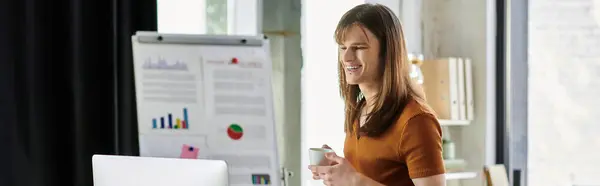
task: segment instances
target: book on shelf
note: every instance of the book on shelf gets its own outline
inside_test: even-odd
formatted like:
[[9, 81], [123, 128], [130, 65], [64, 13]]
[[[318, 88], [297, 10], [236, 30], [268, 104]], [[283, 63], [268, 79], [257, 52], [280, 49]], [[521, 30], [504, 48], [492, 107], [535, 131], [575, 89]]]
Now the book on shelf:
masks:
[[473, 75], [472, 64], [471, 59], [465, 57], [464, 62], [464, 69], [465, 69], [464, 73], [465, 81], [465, 85], [466, 105], [467, 108], [466, 113], [466, 120], [473, 120], [475, 115], [474, 106], [474, 94], [473, 79]]
[[472, 120], [474, 117], [474, 103], [472, 65], [471, 59], [467, 58], [447, 57], [449, 58], [443, 58], [424, 60], [420, 67], [424, 77], [422, 86], [428, 103], [436, 113], [439, 119], [448, 120]]

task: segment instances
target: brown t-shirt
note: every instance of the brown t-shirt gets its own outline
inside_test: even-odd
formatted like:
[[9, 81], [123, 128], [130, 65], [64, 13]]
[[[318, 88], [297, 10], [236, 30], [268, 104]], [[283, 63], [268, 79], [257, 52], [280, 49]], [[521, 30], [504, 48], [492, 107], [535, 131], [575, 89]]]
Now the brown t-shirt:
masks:
[[445, 169], [442, 154], [442, 136], [441, 127], [438, 121], [434, 115], [424, 110], [422, 106], [415, 101], [410, 101], [404, 109], [396, 123], [391, 126], [385, 133], [378, 137], [373, 137], [361, 136], [358, 140], [355, 134], [346, 133], [344, 149], [344, 156], [353, 166], [360, 173], [378, 182], [388, 186], [414, 186], [412, 179], [431, 176], [445, 173]]

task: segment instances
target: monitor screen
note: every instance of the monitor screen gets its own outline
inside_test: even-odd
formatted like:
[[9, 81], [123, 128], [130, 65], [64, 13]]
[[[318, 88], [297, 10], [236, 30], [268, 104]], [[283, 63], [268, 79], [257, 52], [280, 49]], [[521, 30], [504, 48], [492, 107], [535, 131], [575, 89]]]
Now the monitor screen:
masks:
[[228, 168], [226, 162], [222, 160], [190, 159], [170, 158], [148, 157], [109, 155], [93, 155], [92, 161], [94, 186], [128, 186], [133, 185], [156, 186], [196, 186], [200, 185], [209, 186], [228, 186]]

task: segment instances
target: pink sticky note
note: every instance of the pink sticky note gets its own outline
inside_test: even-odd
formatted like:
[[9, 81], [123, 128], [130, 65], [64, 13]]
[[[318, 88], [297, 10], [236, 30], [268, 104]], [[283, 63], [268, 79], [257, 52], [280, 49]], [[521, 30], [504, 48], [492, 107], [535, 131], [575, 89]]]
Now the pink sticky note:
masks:
[[197, 159], [198, 157], [199, 149], [195, 147], [188, 145], [184, 144], [182, 147], [180, 158], [193, 159]]

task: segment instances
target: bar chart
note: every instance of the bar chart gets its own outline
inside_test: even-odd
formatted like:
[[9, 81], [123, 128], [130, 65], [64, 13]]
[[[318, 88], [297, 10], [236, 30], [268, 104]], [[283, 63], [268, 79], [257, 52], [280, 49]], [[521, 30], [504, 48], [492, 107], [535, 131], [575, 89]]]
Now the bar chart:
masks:
[[155, 129], [189, 129], [189, 125], [190, 125], [188, 117], [188, 109], [186, 108], [182, 108], [182, 117], [180, 118], [181, 117], [174, 118], [172, 113], [166, 113], [166, 115], [154, 118], [152, 118], [152, 128]]
[[253, 174], [252, 177], [252, 183], [255, 185], [270, 185], [271, 183], [270, 179], [270, 175], [266, 174]]

